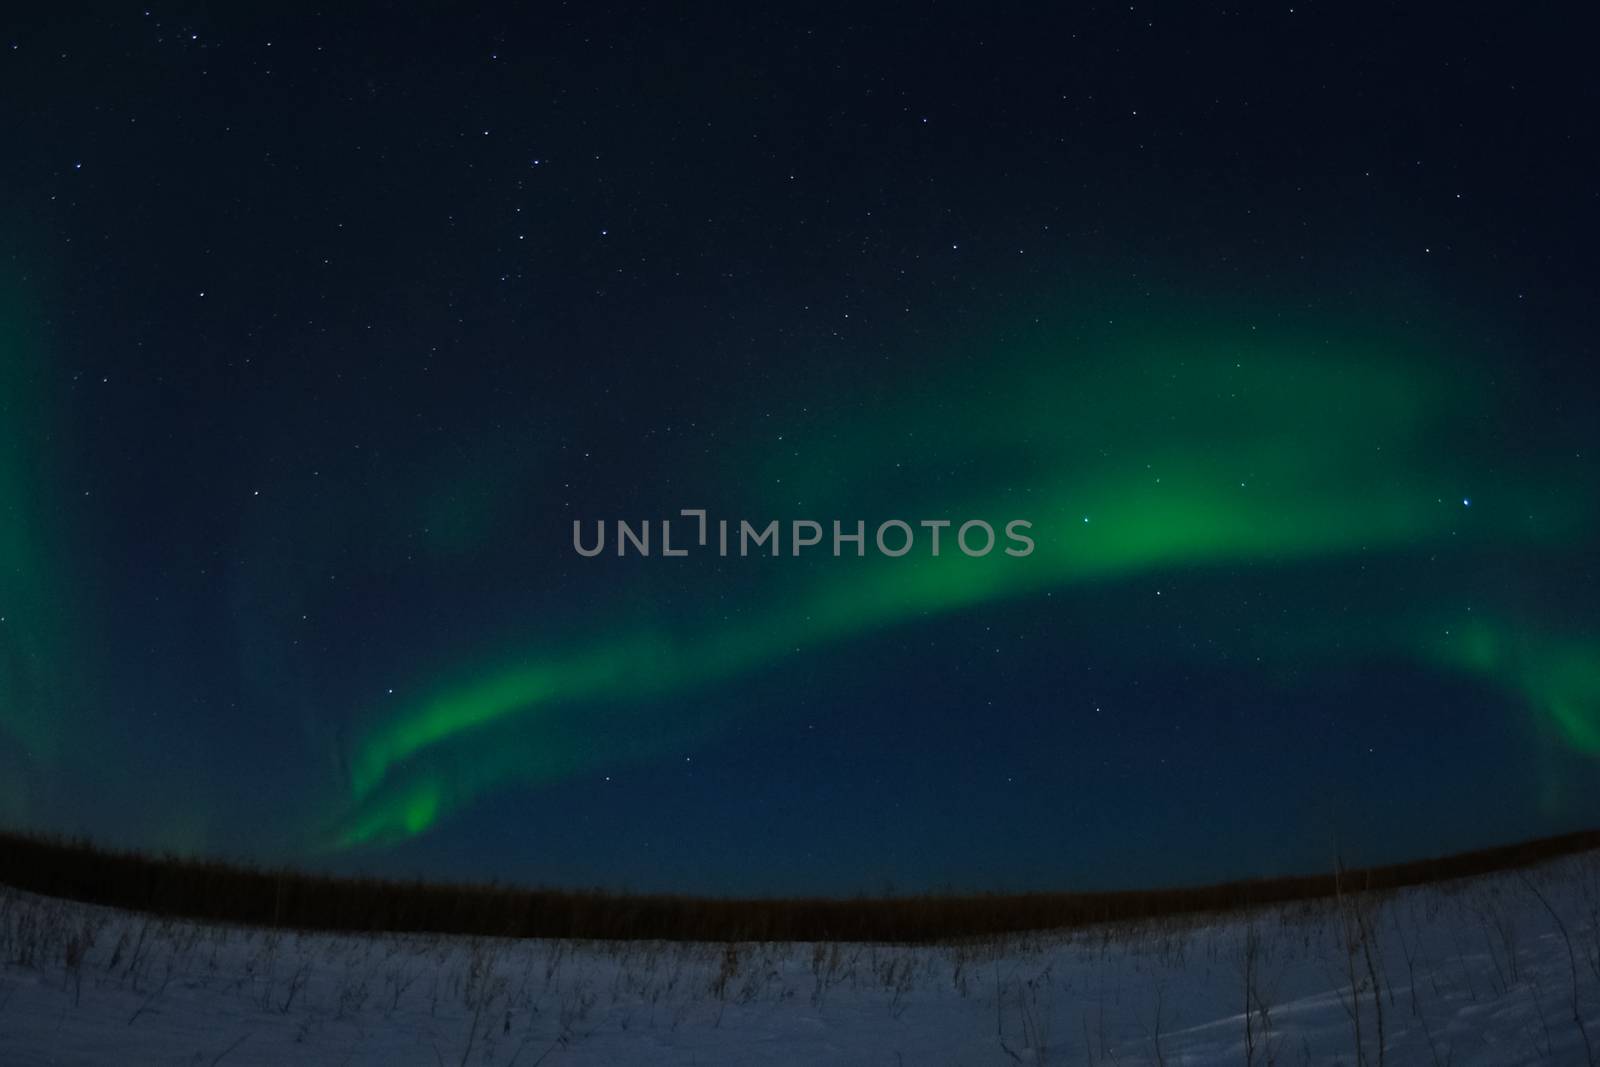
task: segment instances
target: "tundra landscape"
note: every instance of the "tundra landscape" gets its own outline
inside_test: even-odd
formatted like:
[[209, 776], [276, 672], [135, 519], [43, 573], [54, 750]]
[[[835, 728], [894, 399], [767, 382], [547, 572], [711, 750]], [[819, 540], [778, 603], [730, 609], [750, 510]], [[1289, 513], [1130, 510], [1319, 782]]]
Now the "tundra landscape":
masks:
[[[0, 1062], [23, 1064], [521, 1064], [1103, 1064], [1592, 1065], [1600, 1032], [1600, 853], [1564, 840], [1542, 862], [1400, 888], [1363, 888], [1385, 872], [1345, 872], [1329, 895], [1244, 906], [1251, 890], [1232, 886], [1230, 907], [1188, 911], [1180, 896], [1124, 903], [1130, 912], [1153, 907], [1148, 917], [907, 941], [504, 937], [394, 931], [345, 933], [184, 919], [70, 901], [7, 888], [0, 895]], [[626, 897], [590, 899], [590, 919], [626, 905]], [[868, 913], [891, 901], [844, 902]], [[711, 924], [730, 922], [711, 902]], [[463, 907], [458, 923], [484, 913]]]

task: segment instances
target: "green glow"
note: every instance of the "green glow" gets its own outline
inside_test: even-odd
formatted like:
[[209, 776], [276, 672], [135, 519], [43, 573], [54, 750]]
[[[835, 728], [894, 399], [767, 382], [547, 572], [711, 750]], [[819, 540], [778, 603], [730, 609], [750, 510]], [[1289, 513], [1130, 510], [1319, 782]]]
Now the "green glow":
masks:
[[1600, 756], [1600, 641], [1591, 636], [1549, 635], [1524, 626], [1514, 629], [1479, 618], [1451, 628], [1444, 628], [1422, 649], [1425, 656], [1438, 664], [1490, 679], [1544, 713], [1567, 743], [1581, 753]]
[[[1002, 364], [982, 382], [934, 382], [901, 404], [856, 418], [833, 417], [815, 440], [753, 459], [747, 482], [764, 487], [746, 517], [867, 519], [985, 518], [999, 529], [1011, 518], [1030, 518], [1038, 550], [1027, 559], [963, 557], [946, 529], [944, 555], [769, 563], [770, 589], [734, 622], [709, 615], [700, 622], [584, 642], [536, 637], [526, 658], [431, 686], [433, 697], [371, 724], [358, 740], [351, 764], [351, 806], [332, 837], [336, 848], [415, 835], [477, 795], [509, 782], [539, 783], [628, 757], [627, 746], [594, 738], [628, 731], [650, 714], [651, 698], [718, 681], [832, 640], [984, 602], [1169, 568], [1288, 564], [1302, 560], [1488, 543], [1559, 544], [1593, 519], [1584, 507], [1552, 511], [1539, 479], [1523, 471], [1495, 478], [1493, 498], [1464, 507], [1492, 450], [1476, 436], [1492, 411], [1490, 393], [1469, 366], [1428, 356], [1295, 338], [1228, 340], [1206, 345], [1177, 334], [1107, 342], [1103, 360], [1086, 372], [1068, 342]], [[1382, 638], [1386, 646], [1442, 667], [1489, 675], [1551, 716], [1580, 751], [1600, 753], [1600, 670], [1590, 641], [1563, 637], [1527, 642], [1513, 653], [1503, 631], [1472, 631], [1438, 645], [1414, 627]], [[941, 405], [940, 396], [963, 397], [953, 409]], [[964, 475], [976, 455], [982, 477]], [[650, 742], [638, 742], [633, 754], [650, 756]]]
[[[50, 547], [60, 537], [49, 518], [53, 513], [47, 495], [48, 394], [42, 387], [23, 317], [10, 307], [0, 306], [0, 783], [0, 815], [15, 823], [33, 823], [44, 773], [55, 768], [74, 729], [77, 704], [69, 698], [76, 673], [68, 668], [67, 594]], [[32, 789], [25, 787], [24, 776], [36, 778]]]

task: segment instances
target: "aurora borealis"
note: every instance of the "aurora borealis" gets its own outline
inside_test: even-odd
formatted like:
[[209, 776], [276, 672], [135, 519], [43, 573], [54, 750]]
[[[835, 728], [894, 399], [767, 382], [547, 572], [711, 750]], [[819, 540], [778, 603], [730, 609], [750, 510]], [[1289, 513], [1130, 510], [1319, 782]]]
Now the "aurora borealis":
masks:
[[[565, 732], [542, 725], [553, 712], [606, 698], [623, 714], [647, 712], [652, 692], [681, 690], [804, 649], [913, 619], [1096, 580], [1125, 579], [1173, 567], [1210, 568], [1243, 562], [1277, 563], [1378, 552], [1456, 552], [1451, 541], [1490, 541], [1526, 552], [1586, 530], [1584, 507], [1551, 512], [1533, 471], [1520, 472], [1473, 511], [1469, 496], [1484, 458], [1470, 454], [1473, 423], [1486, 417], [1475, 389], [1414, 358], [1407, 373], [1396, 373], [1358, 348], [1307, 359], [1304, 340], [1243, 344], [1186, 337], [1137, 342], [1150, 348], [1118, 353], [1109, 338], [1090, 345], [1108, 363], [1103, 373], [1072, 359], [1072, 374], [1053, 381], [1028, 358], [1010, 363], [1017, 380], [995, 386], [996, 397], [965, 405], [935, 441], [917, 449], [917, 465], [937, 472], [984, 450], [1009, 469], [1031, 473], [1000, 494], [963, 501], [971, 514], [1001, 518], [1003, 509], [1025, 508], [1041, 529], [1038, 558], [968, 557], [951, 550], [936, 558], [833, 559], [803, 579], [761, 599], [783, 607], [751, 610], [734, 625], [712, 622], [674, 634], [644, 631], [540, 660], [536, 651], [511, 669], [492, 670], [385, 721], [355, 745], [353, 792], [372, 812], [345, 841], [427, 830], [447, 804], [505, 779], [536, 782], [609, 757], [575, 757], [558, 751]], [[1486, 674], [1559, 724], [1571, 742], [1591, 748], [1600, 722], [1600, 672], [1563, 661], [1582, 658], [1532, 639], [1530, 674], [1500, 644], [1480, 610], [1458, 642], [1449, 640], [1450, 614], [1415, 612], [1379, 647]], [[883, 454], [896, 428], [939, 424], [938, 412], [881, 412], [861, 439], [834, 442], [844, 459]], [[855, 499], [847, 484], [813, 489], [800, 468], [798, 509], [815, 499]], [[1130, 409], [1143, 413], [1136, 428], [1111, 425]], [[1087, 443], [1114, 439], [1118, 447], [1085, 456]], [[520, 751], [514, 741], [531, 731], [540, 751]]]
[[[1375, 863], [1596, 824], [1600, 720], [1596, 377], [1590, 88], [1530, 26], [1492, 41], [1496, 77], [1459, 58], [1490, 55], [1481, 27], [1395, 22], [1379, 35], [1351, 12], [1231, 13], [1086, 9], [969, 34], [952, 18], [606, 17], [350, 20], [141, 11], [17, 26], [5, 61], [8, 219], [0, 331], [0, 819], [15, 826], [318, 868], [725, 893], [1169, 883], [1321, 867], [1335, 851]], [[578, 555], [572, 523], [675, 519], [688, 507], [721, 519], [837, 521], [1029, 520], [1032, 554], [927, 554]]]

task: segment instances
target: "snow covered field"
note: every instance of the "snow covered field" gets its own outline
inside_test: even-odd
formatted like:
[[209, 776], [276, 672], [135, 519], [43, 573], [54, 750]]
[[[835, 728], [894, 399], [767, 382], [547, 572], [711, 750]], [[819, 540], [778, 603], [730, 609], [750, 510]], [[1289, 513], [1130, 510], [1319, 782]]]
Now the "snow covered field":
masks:
[[419, 936], [353, 937], [171, 921], [0, 890], [0, 1064], [518, 1064], [1173, 1064], [1587, 1064], [1600, 1037], [1600, 854], [1586, 854], [1531, 869], [1378, 897], [1358, 896], [1213, 920], [1174, 921], [1020, 937], [997, 943], [911, 947], [835, 944], [568, 943]]

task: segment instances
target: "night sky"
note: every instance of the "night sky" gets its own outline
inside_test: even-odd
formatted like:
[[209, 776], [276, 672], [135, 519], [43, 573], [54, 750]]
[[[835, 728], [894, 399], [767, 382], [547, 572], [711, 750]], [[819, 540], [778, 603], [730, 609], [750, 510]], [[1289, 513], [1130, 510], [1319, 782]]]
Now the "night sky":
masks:
[[[533, 5], [516, 14], [242, 14], [229, 5], [103, 6], [87, 17], [5, 14], [0, 47], [0, 823], [118, 845], [347, 872], [729, 894], [1141, 886], [1406, 859], [1600, 823], [1600, 681], [1597, 85], [1577, 27], [1498, 7], [1381, 8], [1292, 2], [1260, 7], [1160, 4], [804, 8]], [[707, 511], [712, 544], [680, 557], [576, 553], [572, 525], [671, 519], [675, 545], [694, 541], [685, 508]], [[780, 556], [715, 552], [716, 520], [780, 521]], [[981, 558], [954, 549], [955, 527], [981, 518], [1000, 534]], [[898, 518], [917, 536], [904, 557], [879, 552], [872, 531]], [[831, 553], [832, 521], [867, 524], [864, 555]], [[824, 543], [792, 555], [792, 521], [821, 523]], [[1032, 554], [1004, 554], [1009, 521], [1031, 522]], [[936, 557], [920, 520], [951, 520]]]

